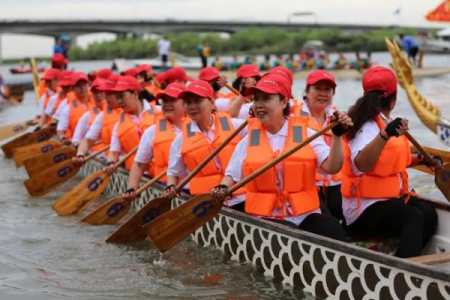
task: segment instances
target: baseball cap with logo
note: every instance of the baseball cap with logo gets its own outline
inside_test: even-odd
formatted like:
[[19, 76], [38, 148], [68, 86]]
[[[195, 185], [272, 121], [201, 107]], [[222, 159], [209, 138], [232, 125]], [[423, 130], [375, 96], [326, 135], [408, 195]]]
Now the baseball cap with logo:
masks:
[[186, 88], [179, 96], [179, 98], [184, 99], [187, 94], [194, 94], [198, 96], [208, 98], [212, 100], [213, 98], [214, 100], [214, 91], [210, 84], [208, 82], [201, 80], [195, 80], [190, 83]]
[[142, 88], [138, 81], [135, 77], [127, 76], [121, 76], [117, 81], [115, 87], [110, 90], [118, 92], [125, 91], [140, 91], [143, 89]]
[[68, 62], [68, 60], [60, 53], [56, 53], [58, 54], [54, 54], [51, 59], [51, 63], [56, 66], [63, 66], [67, 64]]
[[334, 88], [336, 88], [337, 85], [334, 76], [327, 72], [323, 70], [317, 70], [310, 73], [307, 78], [306, 85], [307, 87], [316, 83], [320, 81], [325, 81], [329, 82], [332, 86]]
[[220, 77], [220, 75], [219, 71], [216, 67], [210, 66], [211, 67], [206, 67], [201, 70], [199, 74], [199, 80], [210, 81], [215, 80]]
[[285, 99], [290, 99], [291, 95], [291, 86], [286, 78], [279, 75], [273, 74], [268, 74], [262, 78], [257, 84], [256, 87], [252, 87], [248, 88], [245, 92], [245, 96], [253, 95], [256, 91], [260, 91], [269, 94], [281, 94]]
[[81, 72], [74, 72], [72, 78], [72, 85], [76, 85], [79, 81], [84, 81], [89, 82], [89, 79], [85, 73]]
[[369, 69], [365, 72], [363, 77], [362, 82], [364, 93], [367, 93], [371, 91], [384, 91], [385, 93], [383, 96], [385, 97], [392, 94], [397, 91], [397, 80], [395, 74], [389, 69], [381, 66], [377, 66]]
[[147, 72], [153, 70], [152, 66], [151, 66], [147, 64], [143, 64], [139, 65], [136, 69], [137, 71], [137, 74], [144, 72]]
[[283, 66], [277, 66], [269, 71], [266, 75], [269, 74], [276, 74], [285, 77], [292, 86], [293, 83], [293, 76], [290, 70], [287, 68]]
[[108, 78], [112, 73], [111, 69], [105, 68], [104, 69], [100, 69], [100, 70], [96, 72], [96, 78], [99, 78], [108, 79]]
[[46, 70], [43, 77], [41, 77], [45, 80], [47, 80], [58, 79], [60, 74], [60, 70], [59, 69], [51, 68]]
[[169, 96], [169, 97], [177, 99], [183, 91], [185, 91], [186, 88], [184, 84], [174, 82], [168, 85], [167, 86], [164, 90], [164, 91], [159, 93], [156, 95], [156, 99], [160, 99], [164, 97], [165, 96]]
[[237, 74], [237, 78], [247, 78], [254, 77], [261, 78], [260, 72], [256, 66], [250, 65], [246, 64], [248, 65], [243, 65], [238, 69]]
[[67, 70], [63, 70], [65, 71], [61, 71], [58, 78], [59, 78], [59, 86], [70, 86], [72, 85], [72, 81], [73, 71]]
[[136, 67], [128, 69], [122, 73], [120, 73], [124, 75], [122, 76], [126, 76], [135, 77], [138, 73], [138, 68]]
[[98, 78], [94, 80], [91, 85], [91, 90], [96, 91], [103, 91], [103, 87], [104, 87], [106, 83], [106, 79], [100, 78]]
[[188, 77], [184, 69], [180, 67], [174, 67], [165, 72], [167, 82], [170, 83], [177, 81], [188, 81], [192, 82], [196, 80], [195, 79]]
[[154, 79], [161, 85], [162, 84], [166, 81], [166, 73], [164, 72], [160, 72], [162, 73], [157, 74]]
[[117, 82], [121, 76], [117, 74], [113, 73], [106, 79], [105, 84], [101, 87], [99, 87], [99, 90], [102, 90], [106, 92], [112, 91], [112, 90], [115, 86]]

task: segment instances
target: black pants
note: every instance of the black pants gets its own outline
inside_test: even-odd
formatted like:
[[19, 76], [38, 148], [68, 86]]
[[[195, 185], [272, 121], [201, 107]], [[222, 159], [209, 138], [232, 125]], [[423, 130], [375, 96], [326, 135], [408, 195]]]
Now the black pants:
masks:
[[347, 238], [344, 230], [337, 219], [329, 215], [314, 213], [306, 217], [304, 221], [298, 226], [291, 222], [283, 220], [271, 219], [266, 219], [274, 222], [282, 224], [316, 234], [330, 238], [345, 242], [347, 242]]
[[413, 59], [415, 61], [418, 51], [419, 53], [419, 49], [418, 47], [414, 47], [410, 49], [408, 53], [408, 57]]
[[207, 57], [202, 55], [203, 56], [200, 56], [202, 65], [202, 69], [203, 68], [207, 67]]
[[[334, 186], [329, 186], [325, 188], [321, 186], [319, 192], [319, 197], [325, 202], [326, 208], [331, 215], [339, 220], [344, 220], [342, 209], [342, 203], [341, 184]], [[325, 208], [321, 204], [322, 213], [326, 214]]]
[[437, 226], [438, 218], [436, 211], [433, 206], [423, 201], [416, 197], [412, 196], [406, 206], [403, 198], [392, 199], [375, 203], [370, 206], [359, 216], [357, 220], [347, 228], [352, 232], [365, 234], [380, 237], [400, 237], [400, 242], [396, 253], [396, 257], [405, 258], [420, 256], [422, 250], [430, 240], [434, 234]]
[[233, 209], [237, 211], [244, 212], [245, 214], [245, 201], [244, 201], [240, 203], [239, 203], [229, 207], [229, 208]]

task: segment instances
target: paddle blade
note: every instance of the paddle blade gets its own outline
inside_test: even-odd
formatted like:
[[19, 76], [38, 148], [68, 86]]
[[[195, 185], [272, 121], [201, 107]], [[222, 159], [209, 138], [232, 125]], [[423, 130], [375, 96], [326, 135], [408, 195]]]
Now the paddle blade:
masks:
[[66, 160], [70, 159], [76, 155], [76, 150], [71, 147], [61, 147], [63, 148], [58, 148], [51, 152], [35, 156], [24, 161], [24, 165], [29, 177], [35, 176], [37, 174], [57, 164]]
[[28, 127], [28, 122], [18, 122], [12, 124], [6, 125], [2, 127], [0, 127], [0, 141], [1, 141], [8, 138], [18, 134], [25, 131]]
[[450, 163], [445, 163], [440, 167], [436, 168], [435, 175], [436, 173], [435, 180], [436, 185], [449, 202], [450, 202]]
[[57, 187], [68, 181], [76, 175], [80, 168], [80, 167], [75, 165], [71, 160], [68, 160], [58, 164], [42, 172], [37, 174], [31, 178], [25, 181], [24, 184], [30, 196], [35, 197], [39, 197], [45, 195]]
[[53, 209], [56, 211], [59, 216], [68, 216], [81, 213], [83, 211], [101, 194], [108, 185], [111, 176], [102, 171], [99, 171], [93, 174], [92, 174], [85, 179], [79, 184], [69, 192], [62, 197], [53, 205]]
[[144, 228], [142, 226], [147, 223], [150, 222], [159, 216], [164, 214], [171, 210], [171, 200], [165, 197], [161, 197], [152, 200], [149, 202], [140, 210], [135, 214], [107, 239], [106, 242], [115, 243], [129, 243], [134, 242], [141, 241], [145, 239], [147, 235]]
[[109, 200], [93, 211], [89, 214], [82, 218], [80, 221], [92, 225], [112, 225], [117, 223], [121, 218], [127, 214], [131, 207], [131, 203], [122, 197], [117, 197]]
[[44, 154], [53, 151], [54, 149], [62, 147], [61, 143], [54, 141], [45, 141], [34, 144], [22, 147], [16, 148], [13, 151], [15, 164], [17, 168], [23, 166], [24, 161], [37, 155]]
[[185, 203], [162, 215], [144, 226], [145, 229], [149, 238], [161, 252], [167, 251], [193, 233], [203, 225], [211, 220], [220, 213], [223, 203], [219, 203], [213, 202], [212, 197], [208, 194], [201, 194], [189, 200]]
[[48, 127], [32, 133], [27, 133], [7, 143], [1, 147], [6, 157], [8, 158], [12, 157], [13, 153], [13, 149], [29, 145], [40, 142], [46, 141], [50, 139], [57, 131], [53, 128]]

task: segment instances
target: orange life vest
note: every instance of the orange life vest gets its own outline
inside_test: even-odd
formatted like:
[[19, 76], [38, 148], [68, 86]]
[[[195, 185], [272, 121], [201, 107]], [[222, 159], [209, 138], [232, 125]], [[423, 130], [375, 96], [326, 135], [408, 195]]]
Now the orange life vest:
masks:
[[[234, 132], [235, 129], [228, 113], [223, 112], [214, 114], [215, 138], [210, 144], [202, 133], [192, 131], [191, 127], [194, 122], [187, 117], [182, 126], [183, 144], [181, 150], [181, 154], [184, 162], [190, 171], [194, 170], [211, 152], [226, 140], [229, 135]], [[217, 185], [221, 182], [230, 159], [236, 146], [241, 139], [237, 136], [218, 153], [217, 157], [221, 165], [220, 172], [212, 159], [189, 183], [191, 195], [196, 195], [204, 193], [208, 193], [211, 188]], [[234, 194], [242, 193], [242, 190]]]
[[61, 104], [66, 98], [62, 92], [61, 92], [59, 93], [58, 93], [56, 97], [56, 101], [52, 112], [50, 117], [54, 115], [58, 109]]
[[[147, 128], [155, 123], [156, 112], [152, 106], [150, 109], [144, 112], [139, 123], [135, 124], [128, 113], [122, 112], [118, 123], [117, 136], [120, 142], [122, 149], [125, 154], [129, 152], [139, 145], [140, 139], [143, 133]], [[125, 162], [127, 170], [131, 170], [132, 164], [133, 164], [136, 153], [129, 158]]]
[[[353, 172], [352, 168], [351, 153], [348, 143], [344, 139], [344, 162], [342, 170], [342, 184], [341, 189], [343, 197], [350, 198], [357, 197], [359, 209], [361, 198], [376, 199], [397, 198], [408, 194], [408, 176], [406, 169], [411, 163], [410, 145], [406, 137], [402, 136], [397, 138], [393, 137], [387, 142], [380, 155], [373, 169], [369, 172], [360, 176], [356, 176]], [[381, 131], [386, 127], [380, 115], [376, 117], [376, 122]], [[400, 191], [400, 183], [402, 183], [402, 187]]]
[[[288, 216], [299, 216], [318, 209], [320, 205], [317, 190], [315, 185], [316, 161], [316, 154], [309, 145], [307, 145], [281, 162], [283, 170], [283, 189], [279, 191], [276, 184], [276, 167], [272, 168], [256, 178], [246, 185], [247, 192], [246, 196], [245, 207], [245, 212], [253, 215], [270, 217], [275, 207], [280, 210], [281, 215], [274, 217], [284, 218], [284, 212], [287, 201], [292, 205], [292, 212], [287, 211]], [[265, 129], [258, 119], [248, 119], [249, 127], [247, 153], [242, 166], [244, 178], [255, 172], [282, 153], [274, 153], [268, 142], [267, 134]], [[284, 146], [283, 153], [287, 152], [298, 144], [307, 139], [307, 118], [297, 117], [293, 117], [288, 120], [288, 135]]]
[[[46, 80], [42, 79], [39, 81], [39, 85], [38, 89], [39, 93], [39, 97], [41, 97], [47, 92], [48, 88], [45, 83], [46, 83]], [[45, 71], [44, 74], [45, 76]]]
[[68, 139], [72, 138], [79, 120], [83, 115], [85, 113], [92, 107], [91, 104], [88, 103], [84, 105], [76, 97], [70, 99], [72, 99], [73, 100], [68, 100], [68, 105], [70, 105], [69, 122], [69, 126], [68, 130], [66, 130], [65, 134]]
[[[96, 118], [101, 112], [106, 110], [106, 106], [108, 105], [104, 101], [102, 109], [100, 109], [96, 106], [92, 106], [89, 111], [89, 119], [88, 123], [89, 127], [91, 127]], [[100, 143], [91, 147], [90, 150], [93, 151], [97, 151], [101, 149], [106, 145], [102, 142], [103, 143]]]
[[[157, 175], [163, 172], [168, 168], [169, 156], [170, 148], [172, 143], [176, 136], [175, 132], [172, 125], [168, 119], [164, 118], [159, 118], [156, 123], [155, 133], [153, 141], [153, 163], [151, 162], [150, 170], [154, 170], [154, 174]], [[167, 182], [167, 177], [165, 175], [160, 181]]]
[[159, 88], [154, 84], [150, 84], [148, 85], [144, 88], [155, 96], [159, 93], [163, 92], [165, 90], [163, 90]]

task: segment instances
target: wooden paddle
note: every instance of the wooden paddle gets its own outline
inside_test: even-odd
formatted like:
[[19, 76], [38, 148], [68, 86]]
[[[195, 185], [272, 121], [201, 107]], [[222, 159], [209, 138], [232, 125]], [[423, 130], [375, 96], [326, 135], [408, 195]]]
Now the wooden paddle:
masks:
[[[121, 218], [127, 214], [131, 207], [131, 201], [129, 201], [123, 197], [119, 196], [109, 200], [86, 216], [79, 221], [84, 222], [93, 225], [112, 225], [117, 223]], [[154, 184], [163, 177], [165, 176], [167, 171], [164, 171], [146, 183], [136, 191], [136, 195], [139, 196], [146, 190]], [[120, 232], [129, 234], [128, 233], [131, 229], [136, 228], [139, 224], [127, 222], [123, 225], [129, 226], [130, 228], [126, 230], [120, 230]], [[143, 238], [144, 240], [146, 235], [145, 231], [138, 231], [144, 234]], [[144, 220], [143, 223], [147, 223]]]
[[28, 121], [18, 122], [0, 127], [0, 141], [1, 141], [25, 131], [28, 127], [37, 124], [32, 121], [34, 120], [30, 120]]
[[[107, 242], [122, 243], [126, 243], [144, 240], [145, 238], [145, 231], [142, 227], [144, 224], [167, 212], [171, 209], [171, 198], [164, 197], [160, 197], [150, 201], [140, 210], [135, 214], [105, 241]], [[178, 184], [176, 188], [178, 194], [188, 182], [208, 163], [233, 139], [246, 127], [248, 122], [246, 120], [218, 147], [207, 157]]]
[[63, 146], [63, 144], [59, 142], [55, 141], [46, 141], [22, 147], [16, 148], [13, 151], [14, 159], [16, 168], [20, 168], [24, 165], [24, 161], [35, 156], [47, 153], [52, 151]]
[[[77, 165], [71, 160], [67, 160], [56, 165], [37, 174], [24, 182], [24, 184], [29, 194], [33, 197], [39, 197], [45, 195], [51, 191], [55, 188], [66, 182], [70, 179], [76, 175], [80, 168], [81, 167]], [[96, 152], [88, 156], [85, 160], [86, 162], [95, 157], [101, 153], [107, 150], [110, 146], [109, 145]]]
[[[53, 206], [53, 208], [59, 216], [67, 216], [81, 213], [83, 211], [102, 193], [109, 183], [111, 175], [103, 171], [99, 171], [92, 174], [85, 179], [73, 189], [58, 200]], [[128, 153], [113, 166], [117, 168], [121, 165], [138, 150], [138, 145], [133, 150]]]
[[434, 265], [439, 264], [446, 263], [450, 262], [450, 255], [449, 251], [444, 253], [439, 253], [428, 255], [419, 256], [406, 259], [412, 262], [421, 263], [428, 265]]
[[57, 164], [66, 160], [70, 159], [76, 155], [76, 149], [72, 147], [61, 147], [50, 152], [35, 156], [24, 161], [24, 165], [29, 177], [35, 176], [37, 174]]
[[[239, 91], [234, 88], [227, 83], [225, 86], [226, 87], [233, 93], [238, 96], [241, 95]], [[245, 103], [249, 103], [252, 102], [250, 99], [246, 98], [244, 99]]]
[[38, 131], [30, 133], [26, 133], [5, 144], [1, 147], [4, 153], [6, 158], [11, 158], [13, 155], [13, 149], [25, 146], [39, 142], [42, 142], [50, 139], [56, 132], [55, 128], [48, 127]]
[[[144, 226], [150, 239], [158, 248], [162, 253], [170, 249], [220, 213], [223, 203], [215, 201], [210, 194], [201, 194], [189, 200], [165, 214], [160, 216]], [[340, 123], [334, 122], [283, 154], [274, 159], [258, 170], [229, 188], [228, 195], [230, 195], [234, 192], [279, 163], [286, 158], [290, 156]]]
[[435, 167], [435, 183], [438, 188], [450, 203], [450, 163], [446, 163], [439, 165], [428, 153], [411, 135], [409, 132], [405, 132], [405, 135], [408, 139], [414, 146], [424, 157], [429, 164], [433, 167]]
[[[443, 163], [450, 163], [450, 152], [438, 149], [427, 147], [423, 147], [423, 149], [431, 155], [441, 157]], [[412, 168], [433, 175], [435, 174], [433, 170], [432, 170], [428, 167], [423, 165], [419, 165]], [[413, 146], [411, 146], [411, 153], [418, 153], [418, 150]]]

